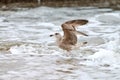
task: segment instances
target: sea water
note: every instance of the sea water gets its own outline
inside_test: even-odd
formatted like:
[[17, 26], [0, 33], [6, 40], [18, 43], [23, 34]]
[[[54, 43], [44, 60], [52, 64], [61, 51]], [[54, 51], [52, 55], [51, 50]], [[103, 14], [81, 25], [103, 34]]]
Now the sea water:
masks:
[[[107, 8], [101, 8], [101, 9], [94, 7], [73, 7], [69, 8], [69, 7], [58, 8], [42, 7], [38, 7], [38, 8], [18, 10], [19, 11], [0, 11], [0, 80], [120, 80], [120, 25], [120, 11], [114, 10]], [[75, 19], [85, 19], [89, 20], [89, 23], [85, 25], [81, 26], [78, 27], [77, 30], [85, 33], [89, 35], [89, 36], [85, 37], [87, 36], [78, 35], [78, 43], [87, 42], [87, 44], [83, 46], [82, 46], [78, 49], [71, 51], [70, 56], [65, 56], [66, 52], [66, 51], [62, 50], [56, 46], [54, 38], [49, 37], [50, 34], [54, 34], [56, 32], [63, 34], [63, 32], [60, 25], [66, 21], [73, 20]]]

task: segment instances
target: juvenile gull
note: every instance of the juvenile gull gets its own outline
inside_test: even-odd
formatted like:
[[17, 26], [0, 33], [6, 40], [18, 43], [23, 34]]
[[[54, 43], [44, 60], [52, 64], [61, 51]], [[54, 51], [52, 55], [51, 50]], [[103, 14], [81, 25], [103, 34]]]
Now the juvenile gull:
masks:
[[[64, 33], [64, 34], [62, 37], [60, 33], [56, 33], [52, 35], [50, 35], [50, 37], [55, 36], [57, 45], [62, 49], [68, 51], [68, 52], [72, 50], [76, 47], [77, 43], [77, 38], [76, 34], [80, 34], [85, 36], [89, 36], [87, 34], [77, 31], [76, 31], [75, 27], [82, 25], [86, 25], [84, 24], [88, 23], [88, 20], [84, 20], [80, 19], [82, 20], [78, 19], [79, 20], [74, 20], [68, 21], [62, 24], [61, 26]], [[87, 42], [84, 42], [85, 45]]]

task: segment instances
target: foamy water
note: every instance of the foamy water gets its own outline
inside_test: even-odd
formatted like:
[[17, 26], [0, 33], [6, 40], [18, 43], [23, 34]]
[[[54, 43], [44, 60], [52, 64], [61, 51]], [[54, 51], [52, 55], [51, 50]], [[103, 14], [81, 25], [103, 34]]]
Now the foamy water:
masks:
[[[111, 9], [100, 9], [92, 7], [90, 8], [66, 8], [68, 7], [62, 8], [39, 7], [39, 8], [32, 9], [28, 9], [15, 12], [13, 11], [0, 11], [0, 80], [120, 80], [120, 45], [120, 11], [115, 11]], [[65, 21], [72, 20], [75, 19], [88, 19], [89, 23], [88, 24], [78, 28], [77, 30], [81, 31], [89, 35], [88, 37], [80, 36], [78, 36], [78, 42], [81, 43], [85, 41], [89, 43], [84, 46], [80, 47], [79, 49], [75, 50], [72, 51], [69, 57], [65, 56], [66, 52], [60, 49], [55, 45], [54, 38], [49, 37], [49, 35], [55, 33], [55, 32], [59, 32], [63, 35], [60, 25]]]

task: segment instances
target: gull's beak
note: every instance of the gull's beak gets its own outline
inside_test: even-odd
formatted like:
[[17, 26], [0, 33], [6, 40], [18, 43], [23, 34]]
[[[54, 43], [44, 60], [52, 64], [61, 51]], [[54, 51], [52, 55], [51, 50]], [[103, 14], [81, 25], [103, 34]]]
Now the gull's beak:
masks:
[[50, 35], [51, 38], [53, 35]]

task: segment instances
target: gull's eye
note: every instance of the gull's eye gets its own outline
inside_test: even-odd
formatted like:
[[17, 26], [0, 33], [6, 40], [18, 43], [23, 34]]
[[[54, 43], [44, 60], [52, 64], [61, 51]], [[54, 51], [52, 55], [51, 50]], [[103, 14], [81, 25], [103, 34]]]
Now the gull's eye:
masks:
[[55, 35], [59, 35], [59, 33], [55, 33]]

